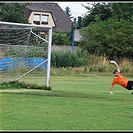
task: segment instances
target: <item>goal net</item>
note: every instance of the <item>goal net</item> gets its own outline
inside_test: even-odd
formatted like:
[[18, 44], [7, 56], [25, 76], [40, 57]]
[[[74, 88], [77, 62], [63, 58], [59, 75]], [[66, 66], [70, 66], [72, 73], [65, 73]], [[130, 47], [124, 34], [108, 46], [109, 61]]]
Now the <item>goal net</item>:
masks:
[[52, 27], [50, 26], [35, 25], [29, 24], [14, 23], [6, 22], [0, 22], [0, 82], [4, 82], [17, 81], [19, 80], [32, 83], [38, 83], [43, 85], [44, 83], [48, 88], [50, 85], [50, 71], [51, 53], [52, 33]]

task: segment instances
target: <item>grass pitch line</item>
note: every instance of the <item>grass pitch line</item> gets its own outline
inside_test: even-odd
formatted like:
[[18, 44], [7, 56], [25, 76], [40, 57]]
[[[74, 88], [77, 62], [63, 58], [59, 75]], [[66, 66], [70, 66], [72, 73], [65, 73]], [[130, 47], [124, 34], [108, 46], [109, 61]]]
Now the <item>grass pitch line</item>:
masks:
[[40, 91], [38, 92], [43, 91], [44, 91], [46, 90], [42, 90], [32, 89], [4, 89], [0, 90], [0, 92], [34, 92], [32, 91], [36, 92]]

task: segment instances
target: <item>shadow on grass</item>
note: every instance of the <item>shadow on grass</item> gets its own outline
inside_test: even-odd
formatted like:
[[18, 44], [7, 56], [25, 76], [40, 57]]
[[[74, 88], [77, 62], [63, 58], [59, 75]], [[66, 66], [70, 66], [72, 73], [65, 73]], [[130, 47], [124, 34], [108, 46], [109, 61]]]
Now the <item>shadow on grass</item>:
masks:
[[[85, 98], [89, 100], [94, 100], [92, 99], [99, 100], [107, 100], [104, 102], [108, 101], [112, 101], [113, 98], [116, 101], [114, 102], [118, 101], [122, 101], [124, 96], [124, 101], [125, 100], [128, 100], [130, 95], [131, 94], [124, 94], [123, 96], [122, 92], [121, 94], [114, 95], [116, 94], [112, 95], [107, 92], [102, 92], [104, 93], [98, 92], [89, 92], [91, 93], [72, 92], [61, 90], [56, 91], [40, 90], [33, 91], [29, 89], [29, 90], [28, 92], [28, 88], [27, 91], [20, 91], [14, 92], [16, 91], [4, 92], [1, 93], [8, 93], [24, 95], [35, 96], [51, 97], [58, 97], [73, 98]], [[128, 96], [125, 96], [126, 95]], [[125, 98], [126, 97], [128, 98]]]

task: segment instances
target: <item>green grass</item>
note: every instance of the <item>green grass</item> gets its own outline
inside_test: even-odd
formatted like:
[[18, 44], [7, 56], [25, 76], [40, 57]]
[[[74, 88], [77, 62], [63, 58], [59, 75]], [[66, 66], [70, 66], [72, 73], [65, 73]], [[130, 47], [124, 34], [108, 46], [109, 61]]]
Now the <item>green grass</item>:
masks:
[[[16, 91], [12, 89], [11, 91], [7, 92], [2, 90], [0, 94], [1, 105], [0, 124], [0, 130], [40, 130], [40, 131], [44, 130], [51, 131], [49, 130], [60, 131], [58, 130], [67, 131], [74, 130], [83, 131], [98, 130], [98, 131], [102, 130], [117, 131], [121, 130], [124, 131], [129, 131], [133, 130], [133, 95], [131, 95], [132, 90], [131, 92], [117, 85], [114, 88], [114, 95], [110, 95], [109, 92], [110, 85], [112, 81], [113, 76], [100, 76], [92, 74], [93, 75], [81, 76], [51, 76], [51, 82], [50, 82], [52, 90], [40, 90], [20, 89]], [[36, 78], [36, 82], [42, 86], [43, 83], [40, 77]], [[23, 81], [31, 82], [32, 78], [24, 78]], [[128, 79], [132, 79], [129, 76]]]

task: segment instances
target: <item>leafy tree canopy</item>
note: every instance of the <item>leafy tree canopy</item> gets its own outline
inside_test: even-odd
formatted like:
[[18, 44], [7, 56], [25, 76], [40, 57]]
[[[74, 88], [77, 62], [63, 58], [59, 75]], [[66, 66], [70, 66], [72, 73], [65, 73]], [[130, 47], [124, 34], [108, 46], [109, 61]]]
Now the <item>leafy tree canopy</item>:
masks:
[[25, 14], [25, 10], [26, 4], [20, 3], [0, 3], [0, 20], [3, 21], [10, 22], [23, 23], [27, 23], [26, 17]]
[[110, 18], [113, 18], [117, 20], [118, 21], [122, 20], [121, 19], [131, 22], [133, 22], [133, 3], [127, 3], [123, 2], [125, 3], [119, 2], [121, 3], [117, 2], [119, 3], [113, 2], [108, 3], [100, 2], [96, 3], [94, 2], [91, 7], [89, 4], [89, 6], [85, 6], [83, 5], [88, 11], [88, 13], [83, 17], [83, 21], [84, 27], [88, 26], [91, 22], [96, 22], [98, 19], [102, 21], [107, 20]]
[[127, 20], [125, 21], [133, 22], [133, 3], [113, 3], [111, 4], [112, 12], [112, 17], [118, 20], [119, 21], [122, 19]]
[[103, 3], [99, 2], [101, 3], [95, 3], [95, 1], [93, 5], [92, 3], [92, 7], [84, 6], [88, 11], [88, 12], [83, 18], [84, 27], [88, 25], [92, 22], [96, 22], [97, 17], [98, 18], [103, 21], [106, 20], [111, 17], [111, 12], [112, 14], [111, 7], [110, 3]]
[[130, 57], [131, 57], [131, 53], [133, 49], [133, 24], [130, 22], [126, 21], [122, 19], [118, 22], [117, 20], [113, 19], [108, 19], [107, 21], [103, 21], [95, 23], [91, 23], [90, 25], [86, 27], [81, 30], [81, 33], [84, 43], [82, 43], [81, 47], [83, 50], [87, 50], [90, 54], [94, 54], [95, 53], [99, 55], [105, 55], [111, 59], [117, 58]]

